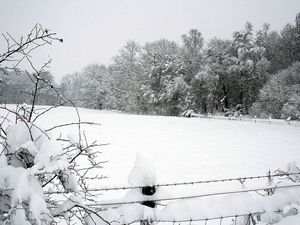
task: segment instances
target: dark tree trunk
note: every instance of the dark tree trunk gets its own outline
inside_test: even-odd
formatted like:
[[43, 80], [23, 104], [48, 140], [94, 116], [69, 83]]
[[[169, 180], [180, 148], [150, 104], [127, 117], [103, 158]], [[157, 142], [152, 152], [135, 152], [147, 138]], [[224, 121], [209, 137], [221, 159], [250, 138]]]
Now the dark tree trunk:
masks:
[[227, 88], [225, 84], [223, 84], [223, 96], [225, 96], [224, 101], [224, 107], [228, 109], [229, 108], [228, 93], [229, 92], [228, 87]]

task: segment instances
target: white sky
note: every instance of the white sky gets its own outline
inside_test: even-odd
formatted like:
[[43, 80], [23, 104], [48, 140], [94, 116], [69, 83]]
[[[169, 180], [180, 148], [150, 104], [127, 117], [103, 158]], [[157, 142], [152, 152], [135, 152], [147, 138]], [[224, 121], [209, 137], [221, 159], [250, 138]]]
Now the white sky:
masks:
[[230, 38], [234, 31], [242, 29], [247, 20], [254, 25], [255, 29], [259, 29], [264, 22], [270, 23], [273, 30], [280, 30], [286, 23], [293, 23], [297, 12], [300, 12], [300, 0], [294, 0], [19, 0], [0, 0], [0, 33], [9, 32], [16, 37], [26, 34], [37, 22], [57, 33], [64, 40], [63, 44], [57, 43], [53, 46], [42, 50], [36, 58], [38, 64], [45, 61], [49, 55], [53, 60], [50, 70], [58, 82], [66, 74], [81, 70], [85, 66], [90, 63], [101, 63], [108, 64], [113, 56], [117, 54], [119, 49], [130, 39], [143, 43], [164, 38], [180, 43], [181, 35], [193, 28], [198, 29], [203, 35], [206, 40], [213, 37]]

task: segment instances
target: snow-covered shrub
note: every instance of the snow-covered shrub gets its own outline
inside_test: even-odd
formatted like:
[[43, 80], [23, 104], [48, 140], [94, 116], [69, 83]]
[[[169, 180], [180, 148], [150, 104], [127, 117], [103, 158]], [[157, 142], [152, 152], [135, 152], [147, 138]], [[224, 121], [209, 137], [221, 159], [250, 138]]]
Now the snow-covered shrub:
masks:
[[[8, 41], [12, 38], [9, 34], [3, 37], [7, 40], [7, 51], [0, 55], [0, 66], [1, 76], [10, 76], [9, 68], [16, 72], [21, 72], [15, 67], [25, 59], [34, 72], [22, 71], [19, 76], [28, 76], [31, 83], [30, 88], [26, 93], [30, 96], [27, 100], [31, 104], [13, 105], [0, 104], [0, 224], [18, 225], [22, 224], [29, 225], [51, 224], [66, 219], [68, 224], [75, 218], [82, 219], [84, 213], [89, 214], [93, 212], [87, 209], [86, 203], [81, 200], [83, 196], [91, 201], [97, 197], [88, 193], [89, 179], [101, 179], [102, 176], [89, 178], [85, 176], [101, 167], [102, 163], [97, 161], [97, 157], [100, 152], [93, 148], [98, 146], [96, 142], [90, 143], [81, 128], [82, 123], [92, 124], [94, 123], [81, 121], [79, 112], [71, 100], [65, 98], [52, 82], [43, 75], [50, 61], [46, 63], [40, 68], [36, 68], [31, 60], [30, 54], [33, 50], [57, 40], [62, 43], [62, 39], [58, 39], [55, 34], [37, 24], [25, 39], [21, 38], [20, 42]], [[67, 104], [72, 105], [77, 116], [76, 122], [54, 125], [44, 128], [40, 126], [40, 119], [47, 116], [48, 112], [56, 108]], [[38, 98], [42, 96], [45, 91], [57, 101], [51, 106], [44, 107], [38, 106]], [[67, 126], [75, 126], [76, 135], [63, 133], [54, 135], [53, 131]], [[84, 167], [77, 162], [80, 156], [80, 163], [84, 162]], [[77, 207], [77, 211], [72, 210]], [[9, 63], [17, 63], [12, 65]]]
[[[81, 198], [82, 194], [89, 195], [89, 199], [93, 198], [87, 190], [89, 179], [84, 176], [92, 171], [101, 167], [101, 163], [97, 162], [97, 153], [93, 148], [97, 146], [95, 143], [89, 144], [82, 141], [83, 135], [65, 135], [59, 138], [54, 138], [52, 134], [37, 126], [34, 122], [30, 122], [28, 117], [23, 117], [17, 112], [20, 112], [19, 108], [13, 109], [13, 106], [8, 107], [0, 104], [0, 115], [6, 115], [1, 124], [1, 128], [0, 171], [0, 220], [0, 224], [38, 224], [49, 224], [57, 218], [64, 218], [64, 214], [79, 205], [83, 208]], [[81, 167], [77, 162], [77, 158], [83, 155], [86, 156], [86, 169]], [[22, 105], [26, 115], [30, 115], [27, 110], [31, 111], [31, 107]], [[63, 193], [68, 193], [73, 195], [76, 202], [72, 200], [70, 205], [70, 198], [68, 194], [63, 197]], [[54, 197], [52, 193], [57, 193], [62, 196]], [[14, 123], [12, 113], [17, 118]], [[42, 114], [37, 114], [33, 118], [33, 119]], [[82, 158], [80, 162], [85, 161]]]

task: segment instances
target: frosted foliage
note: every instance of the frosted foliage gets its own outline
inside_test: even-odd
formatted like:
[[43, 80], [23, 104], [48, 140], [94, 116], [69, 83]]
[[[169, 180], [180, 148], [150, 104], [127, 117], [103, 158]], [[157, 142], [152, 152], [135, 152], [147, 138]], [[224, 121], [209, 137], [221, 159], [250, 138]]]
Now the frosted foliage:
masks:
[[48, 139], [44, 133], [31, 124], [29, 123], [19, 122], [11, 126], [10, 126], [7, 132], [7, 143], [9, 146], [11, 154], [18, 150], [18, 148], [29, 141], [36, 140], [35, 144], [37, 148], [40, 148], [41, 144], [47, 139]]
[[35, 142], [29, 141], [25, 142], [24, 144], [20, 145], [20, 149], [26, 149], [29, 153], [30, 154], [33, 156], [35, 156], [36, 155], [38, 151], [34, 143]]
[[75, 175], [69, 171], [67, 170], [63, 170], [65, 171], [61, 171], [59, 175], [59, 178], [62, 183], [63, 187], [68, 191], [70, 191], [77, 192], [78, 190], [77, 183], [77, 179]]
[[[0, 155], [0, 190], [4, 190], [9, 197], [10, 201], [7, 201], [6, 198], [0, 195], [0, 211], [3, 210], [9, 214], [3, 217], [5, 221], [12, 225], [27, 224], [49, 224], [52, 219], [46, 204], [42, 187], [37, 175], [43, 175], [46, 173], [55, 174], [68, 168], [69, 164], [67, 160], [62, 155], [62, 145], [56, 141], [50, 140], [49, 136], [29, 123], [19, 122], [7, 128], [7, 151], [12, 155], [9, 159], [3, 154]], [[67, 190], [77, 191], [77, 181], [73, 174], [69, 172], [64, 172], [64, 185]]]
[[13, 214], [11, 220], [13, 225], [14, 224], [20, 224], [25, 225], [29, 225], [31, 224], [27, 221], [25, 211], [22, 205], [20, 203], [17, 207], [17, 209], [15, 213]]
[[52, 141], [47, 140], [42, 144], [40, 149], [38, 153], [35, 158], [34, 162], [37, 163], [41, 163], [45, 165], [47, 165], [50, 161], [59, 156], [62, 152], [62, 147], [58, 142]]
[[17, 221], [18, 223], [12, 223], [15, 224], [25, 224], [23, 223], [19, 223], [20, 221], [23, 217], [24, 209], [19, 207], [23, 203], [29, 205], [27, 214], [30, 221], [35, 221], [36, 224], [42, 224], [42, 222], [40, 221], [49, 222], [49, 213], [43, 196], [43, 192], [41, 187], [39, 183], [34, 176], [31, 175], [29, 170], [20, 167], [18, 168], [10, 166], [0, 168], [0, 188], [6, 190], [6, 189], [10, 190], [8, 194], [11, 196], [11, 201], [10, 206], [16, 213], [12, 212], [12, 215], [14, 215], [14, 219], [11, 221]]
[[15, 152], [17, 148], [23, 144], [27, 143], [26, 142], [31, 140], [30, 133], [28, 129], [25, 124], [26, 123], [19, 123], [14, 125], [13, 125], [8, 129], [7, 134], [7, 144], [8, 144], [10, 148], [10, 152], [13, 153]]
[[136, 186], [153, 186], [156, 182], [157, 179], [155, 166], [152, 160], [147, 159], [147, 157], [141, 153], [137, 153], [136, 160], [128, 178], [129, 185], [130, 184]]
[[58, 208], [53, 209], [52, 214], [53, 216], [58, 215], [62, 213], [62, 212], [66, 212], [70, 209], [74, 207], [76, 205], [81, 205], [81, 206], [83, 205], [81, 196], [76, 194], [77, 195], [72, 195], [62, 204], [57, 207]]
[[51, 173], [56, 171], [65, 170], [68, 166], [69, 165], [67, 161], [64, 157], [61, 156], [62, 151], [62, 147], [61, 144], [55, 141], [47, 140], [45, 140], [41, 145], [41, 146], [36, 155], [34, 159], [34, 164], [31, 169], [32, 174], [40, 174], [46, 172]]
[[187, 85], [184, 80], [183, 77], [176, 77], [172, 82], [168, 82], [166, 86], [166, 97], [168, 98], [169, 102], [173, 96], [177, 93], [184, 93], [186, 91], [187, 87]]

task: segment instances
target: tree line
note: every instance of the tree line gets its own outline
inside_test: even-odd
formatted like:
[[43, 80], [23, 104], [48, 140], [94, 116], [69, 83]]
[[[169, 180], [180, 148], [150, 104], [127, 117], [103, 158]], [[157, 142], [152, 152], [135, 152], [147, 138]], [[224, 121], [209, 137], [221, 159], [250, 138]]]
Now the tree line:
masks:
[[[76, 100], [77, 106], [99, 109], [110, 109], [136, 113], [167, 115], [178, 115], [187, 110], [193, 110], [198, 113], [223, 113], [230, 116], [235, 112], [256, 115], [260, 117], [286, 118], [290, 117], [298, 120], [300, 116], [300, 12], [296, 17], [295, 23], [286, 25], [278, 32], [271, 29], [269, 24], [265, 24], [256, 32], [250, 22], [246, 23], [244, 29], [234, 32], [229, 40], [215, 38], [205, 41], [200, 31], [194, 28], [182, 36], [180, 44], [166, 39], [162, 39], [141, 45], [134, 41], [128, 41], [113, 59], [109, 65], [95, 64], [88, 65], [80, 71], [64, 76], [59, 87], [66, 97]], [[14, 97], [1, 88], [1, 96]], [[51, 98], [47, 97], [49, 103]]]

